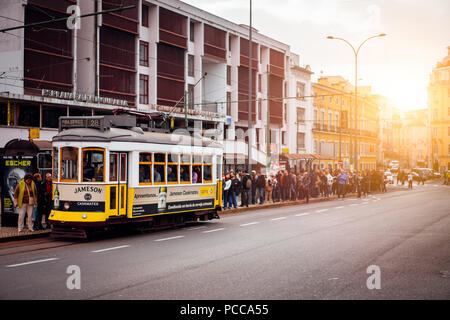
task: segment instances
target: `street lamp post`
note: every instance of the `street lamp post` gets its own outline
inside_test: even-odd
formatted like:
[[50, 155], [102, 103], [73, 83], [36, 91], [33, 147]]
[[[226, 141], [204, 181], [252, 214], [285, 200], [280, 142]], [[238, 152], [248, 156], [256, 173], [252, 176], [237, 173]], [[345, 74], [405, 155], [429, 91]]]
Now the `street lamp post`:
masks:
[[[356, 50], [351, 43], [346, 40], [345, 39], [331, 36], [328, 36], [327, 39], [341, 40], [348, 44], [352, 49], [354, 53], [355, 59], [355, 94], [354, 92], [355, 98], [355, 113], [354, 111], [355, 128], [354, 145], [355, 147], [353, 155], [354, 157], [353, 164], [355, 169], [358, 170], [358, 161], [357, 156], [358, 152], [357, 141], [357, 123], [358, 123], [357, 119], [358, 115], [357, 100], [357, 59], [359, 51], [363, 44], [369, 40], [374, 38], [387, 36], [383, 33], [378, 35], [372, 36], [363, 41]], [[352, 125], [350, 122], [350, 164], [352, 164], [352, 151], [353, 147], [352, 144]], [[350, 116], [351, 120], [351, 110], [349, 110]]]

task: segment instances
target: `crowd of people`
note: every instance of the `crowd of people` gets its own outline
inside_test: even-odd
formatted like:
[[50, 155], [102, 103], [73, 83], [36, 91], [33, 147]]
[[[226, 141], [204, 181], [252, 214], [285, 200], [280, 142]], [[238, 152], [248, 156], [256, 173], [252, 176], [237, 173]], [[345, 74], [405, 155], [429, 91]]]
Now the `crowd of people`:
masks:
[[28, 173], [24, 177], [17, 185], [14, 192], [14, 207], [18, 207], [18, 231], [22, 233], [24, 226], [24, 221], [26, 216], [27, 228], [31, 231], [49, 229], [48, 217], [52, 207], [52, 176], [49, 172], [45, 176], [45, 180], [43, 180], [41, 174], [39, 173], [32, 174]]
[[376, 170], [360, 172], [340, 169], [333, 170], [325, 169], [316, 169], [318, 170], [302, 171], [297, 174], [285, 170], [281, 170], [276, 173], [272, 173], [267, 176], [253, 170], [250, 174], [244, 170], [237, 172], [231, 171], [224, 174], [223, 179], [223, 206], [224, 210], [238, 207], [239, 198], [241, 199], [239, 207], [249, 206], [249, 204], [264, 204], [264, 202], [280, 202], [300, 200], [304, 200], [308, 203], [310, 198], [337, 196], [344, 199], [347, 193], [357, 193], [357, 197], [366, 196], [373, 191], [387, 192], [386, 186], [389, 182], [383, 171]]

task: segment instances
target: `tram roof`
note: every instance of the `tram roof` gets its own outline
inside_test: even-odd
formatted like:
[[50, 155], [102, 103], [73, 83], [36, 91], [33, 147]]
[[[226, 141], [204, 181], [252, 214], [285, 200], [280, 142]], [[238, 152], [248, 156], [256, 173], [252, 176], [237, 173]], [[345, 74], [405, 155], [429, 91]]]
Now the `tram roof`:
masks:
[[223, 148], [222, 144], [209, 138], [198, 138], [186, 135], [170, 133], [148, 132], [140, 130], [116, 128], [110, 128], [104, 131], [88, 128], [75, 128], [63, 130], [53, 137], [53, 141], [70, 141], [109, 142], [126, 142], [149, 143], [177, 145], [183, 145], [198, 146], [216, 148]]

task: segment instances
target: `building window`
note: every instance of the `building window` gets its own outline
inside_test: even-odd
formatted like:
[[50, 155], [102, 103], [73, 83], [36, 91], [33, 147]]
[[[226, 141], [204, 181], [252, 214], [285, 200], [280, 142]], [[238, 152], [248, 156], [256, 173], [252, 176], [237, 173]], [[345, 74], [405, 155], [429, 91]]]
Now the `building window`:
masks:
[[299, 132], [297, 134], [297, 149], [301, 149], [305, 148], [305, 133]]
[[286, 123], [287, 119], [287, 105], [285, 104], [284, 103], [283, 108], [284, 120]]
[[193, 77], [194, 77], [194, 56], [192, 55], [188, 55], [188, 76]]
[[300, 124], [304, 124], [305, 122], [305, 109], [303, 108], [297, 108], [297, 123]]
[[6, 103], [0, 103], [0, 125], [8, 125], [8, 107]]
[[226, 73], [227, 79], [227, 85], [231, 85], [231, 66], [227, 65], [227, 75]]
[[189, 40], [192, 42], [194, 42], [195, 38], [194, 39], [195, 29], [195, 23], [191, 21], [190, 23], [190, 27]]
[[140, 41], [139, 54], [139, 62], [140, 66], [143, 66], [148, 67], [149, 65], [149, 49], [148, 42], [142, 41]]
[[188, 87], [188, 108], [190, 109], [194, 109], [194, 85], [189, 84]]
[[305, 100], [305, 84], [301, 82], [297, 82], [296, 89], [296, 97], [302, 100]]
[[147, 27], [149, 26], [149, 7], [146, 5], [142, 5], [142, 22], [142, 26]]
[[283, 131], [282, 134], [282, 144], [285, 145], [286, 143], [286, 136], [287, 132]]
[[226, 107], [226, 114], [227, 116], [231, 116], [231, 92], [227, 92], [226, 95], [226, 102], [227, 100]]
[[262, 84], [262, 76], [260, 73], [258, 76], [258, 92], [262, 92], [262, 88], [261, 90]]
[[262, 120], [262, 101], [260, 98], [258, 101], [258, 120]]
[[149, 103], [148, 90], [148, 75], [146, 75], [140, 74], [140, 84], [139, 89], [140, 87], [139, 99], [139, 103], [143, 104], [147, 104]]
[[19, 105], [18, 108], [18, 121], [17, 125], [19, 126], [34, 127], [39, 127], [40, 123], [40, 106], [38, 105]]
[[61, 107], [43, 106], [42, 109], [42, 127], [47, 128], [58, 128], [58, 125], [59, 117], [68, 115], [67, 114], [67, 108], [65, 107]]

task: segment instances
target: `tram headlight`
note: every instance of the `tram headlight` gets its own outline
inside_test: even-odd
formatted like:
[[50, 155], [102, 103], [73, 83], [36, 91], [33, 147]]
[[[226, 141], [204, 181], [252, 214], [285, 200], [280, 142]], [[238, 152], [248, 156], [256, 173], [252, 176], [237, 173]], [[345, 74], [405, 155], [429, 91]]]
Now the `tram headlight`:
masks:
[[84, 219], [88, 218], [87, 217], [87, 215], [85, 214], [81, 217]]
[[70, 206], [70, 203], [69, 202], [65, 202], [64, 204], [64, 208], [65, 210], [69, 210]]

